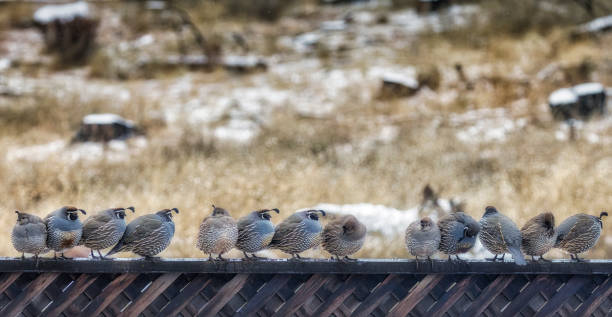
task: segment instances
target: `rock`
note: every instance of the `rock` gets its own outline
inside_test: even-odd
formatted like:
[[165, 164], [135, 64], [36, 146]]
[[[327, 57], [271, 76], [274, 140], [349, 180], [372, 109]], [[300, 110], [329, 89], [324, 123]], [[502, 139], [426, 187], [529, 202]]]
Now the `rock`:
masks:
[[585, 83], [574, 86], [573, 90], [578, 97], [578, 101], [579, 105], [578, 112], [583, 118], [587, 118], [593, 115], [605, 115], [606, 111], [606, 92], [604, 86], [599, 83], [592, 82], [590, 83]]
[[40, 30], [43, 34], [48, 51], [56, 53], [59, 56], [62, 63], [78, 63], [83, 61], [91, 52], [94, 46], [98, 21], [93, 15], [87, 2], [74, 2], [74, 3], [44, 6], [35, 11], [33, 17], [34, 23]]
[[419, 82], [413, 77], [403, 73], [399, 72], [388, 72], [383, 75], [382, 80], [382, 85], [380, 93], [380, 97], [384, 99], [389, 98], [406, 97], [414, 95], [419, 89]]
[[223, 58], [222, 64], [225, 69], [237, 73], [249, 73], [257, 71], [263, 71], [267, 70], [267, 63], [263, 59], [253, 56], [227, 56]]
[[108, 142], [112, 140], [123, 140], [131, 137], [137, 134], [137, 130], [135, 126], [132, 122], [114, 114], [110, 114], [91, 114], [84, 117], [80, 128], [74, 138], [72, 142]]
[[575, 93], [571, 88], [562, 88], [554, 91], [549, 97], [549, 106], [553, 115], [554, 119], [565, 121], [574, 118], [576, 115], [576, 111], [578, 103], [578, 97]]
[[607, 111], [606, 106], [606, 92], [605, 88], [602, 84], [590, 82], [577, 85], [571, 88], [564, 88], [554, 91], [549, 98], [549, 106], [555, 119], [559, 120], [580, 119], [588, 119], [594, 115], [605, 115]]

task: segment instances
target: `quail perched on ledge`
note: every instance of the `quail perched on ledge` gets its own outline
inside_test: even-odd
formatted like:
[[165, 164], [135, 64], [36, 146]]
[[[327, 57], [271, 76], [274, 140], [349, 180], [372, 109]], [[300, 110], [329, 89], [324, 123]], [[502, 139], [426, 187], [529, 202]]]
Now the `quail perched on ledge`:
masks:
[[547, 212], [546, 213], [542, 213], [528, 220], [521, 229], [522, 243], [522, 250], [525, 255], [531, 256], [535, 262], [535, 256], [539, 256], [539, 260], [546, 260], [542, 256], [553, 247], [556, 241], [555, 222], [554, 214]]
[[300, 258], [299, 253], [319, 245], [321, 241], [321, 237], [322, 227], [319, 221], [319, 213], [325, 217], [325, 212], [322, 210], [308, 210], [296, 212], [282, 222], [276, 227], [275, 232], [269, 247], [274, 249], [278, 249], [286, 253], [290, 254], [295, 258]]
[[218, 254], [218, 259], [223, 259], [222, 254], [227, 252], [234, 247], [238, 238], [238, 230], [236, 222], [225, 209], [212, 205], [213, 211], [211, 215], [203, 219], [202, 223], [200, 224], [197, 241], [197, 248], [209, 255], [209, 259], [213, 259], [212, 254]]
[[439, 248], [440, 251], [448, 255], [450, 262], [452, 254], [456, 256], [457, 260], [461, 260], [458, 255], [460, 254], [468, 252], [475, 244], [480, 228], [480, 224], [471, 217], [463, 212], [453, 212], [440, 218], [437, 224], [440, 231], [441, 237]]
[[266, 209], [254, 211], [239, 219], [237, 224], [238, 232], [238, 238], [236, 242], [236, 248], [244, 253], [245, 258], [249, 258], [247, 253], [251, 253], [254, 258], [258, 258], [254, 253], [265, 249], [270, 244], [275, 232], [274, 226], [270, 220], [271, 216], [269, 212], [273, 211], [279, 214], [279, 209], [275, 208], [273, 209]]
[[417, 261], [419, 256], [424, 257], [431, 261], [430, 257], [437, 252], [441, 239], [440, 230], [434, 221], [429, 217], [425, 217], [419, 220], [413, 222], [406, 228], [405, 239], [406, 247], [411, 255], [415, 256]]
[[601, 234], [603, 226], [602, 220], [603, 216], [608, 216], [608, 213], [604, 211], [600, 213], [599, 217], [589, 215], [582, 213], [571, 216], [562, 222], [557, 228], [557, 237], [555, 247], [563, 250], [569, 253], [571, 257], [577, 261], [581, 260], [578, 256], [579, 253], [585, 252], [595, 246]]
[[175, 226], [172, 217], [172, 212], [180, 213], [176, 207], [172, 209], [164, 209], [152, 214], [143, 215], [135, 219], [129, 223], [122, 238], [106, 256], [125, 251], [130, 251], [146, 258], [151, 258], [161, 252], [169, 246], [175, 230]]
[[511, 253], [516, 264], [521, 265], [526, 265], [523, 255], [520, 250], [521, 246], [521, 232], [513, 221], [506, 216], [501, 214], [494, 206], [487, 206], [484, 214], [480, 221], [481, 229], [479, 237], [481, 242], [485, 248], [496, 256], [490, 260], [496, 261], [498, 255], [502, 254], [501, 261], [507, 252]]
[[54, 258], [57, 258], [57, 252], [61, 252], [61, 257], [66, 258], [63, 254], [65, 250], [69, 249], [78, 245], [82, 235], [82, 225], [78, 215], [79, 212], [86, 214], [84, 210], [69, 206], [65, 206], [47, 215], [44, 220], [47, 228], [47, 247], [54, 251]]
[[37, 260], [39, 254], [46, 253], [48, 250], [46, 245], [47, 235], [47, 229], [45, 224], [41, 218], [31, 214], [15, 211], [17, 214], [17, 221], [12, 231], [11, 238], [13, 246], [17, 251], [22, 253], [22, 259], [25, 259], [25, 253], [34, 254], [34, 256]]
[[100, 211], [97, 213], [88, 217], [83, 224], [83, 231], [80, 244], [82, 244], [91, 249], [91, 254], [92, 258], [95, 258], [93, 250], [97, 250], [99, 256], [102, 260], [103, 257], [100, 251], [101, 249], [105, 249], [116, 245], [122, 237], [126, 229], [125, 214], [126, 209], [134, 212], [134, 207], [130, 207], [126, 208], [113, 208]]
[[339, 261], [341, 256], [348, 260], [350, 260], [349, 256], [359, 251], [362, 247], [364, 243], [367, 229], [365, 225], [358, 220], [354, 215], [343, 215], [328, 223], [325, 227], [322, 234], [322, 245], [325, 250], [336, 257]]

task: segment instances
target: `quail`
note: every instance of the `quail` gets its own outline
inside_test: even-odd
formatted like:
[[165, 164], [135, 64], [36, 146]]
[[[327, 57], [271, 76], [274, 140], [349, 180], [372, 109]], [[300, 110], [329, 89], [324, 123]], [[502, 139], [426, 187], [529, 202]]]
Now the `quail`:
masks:
[[366, 233], [366, 226], [362, 223], [353, 215], [343, 215], [328, 223], [323, 230], [322, 237], [322, 245], [325, 250], [336, 257], [339, 261], [341, 256], [348, 260], [353, 260], [347, 256], [354, 254], [360, 250], [364, 244]]
[[12, 231], [11, 238], [13, 246], [17, 251], [22, 253], [22, 259], [25, 259], [25, 253], [34, 254], [34, 258], [38, 259], [38, 255], [48, 251], [46, 244], [47, 236], [47, 229], [43, 220], [38, 216], [18, 211], [14, 211], [17, 213], [17, 221]]
[[521, 232], [512, 220], [499, 212], [494, 206], [487, 206], [484, 214], [480, 221], [481, 228], [479, 238], [484, 247], [496, 256], [489, 260], [496, 261], [498, 255], [502, 253], [502, 262], [506, 252], [511, 253], [516, 264], [521, 265], [526, 265], [523, 255], [520, 250], [521, 246]]
[[172, 212], [180, 213], [176, 207], [172, 209], [164, 209], [154, 213], [141, 216], [135, 219], [128, 224], [122, 238], [119, 241], [106, 255], [106, 256], [125, 251], [130, 251], [146, 258], [151, 258], [161, 252], [168, 247], [174, 234], [175, 226], [172, 217]]
[[431, 256], [437, 252], [441, 239], [440, 231], [435, 222], [434, 223], [430, 217], [423, 217], [423, 219], [412, 222], [406, 229], [405, 238], [406, 247], [411, 255], [415, 256], [417, 261], [419, 257], [425, 257], [431, 262]]
[[79, 219], [78, 212], [85, 214], [87, 213], [83, 210], [70, 206], [65, 206], [47, 215], [44, 220], [47, 228], [47, 247], [54, 251], [54, 258], [57, 258], [57, 252], [61, 252], [61, 258], [66, 258], [64, 255], [64, 251], [78, 245], [80, 241], [82, 233], [82, 224]]
[[321, 210], [308, 210], [296, 212], [284, 220], [276, 227], [275, 232], [269, 247], [273, 249], [277, 249], [292, 255], [293, 258], [300, 259], [299, 253], [319, 245], [321, 241], [321, 237], [322, 227], [319, 221], [319, 213], [325, 217], [325, 211]]
[[440, 218], [437, 224], [441, 235], [439, 250], [449, 256], [449, 261], [451, 261], [451, 256], [454, 255], [460, 261], [459, 254], [468, 252], [475, 244], [480, 228], [480, 224], [470, 216], [462, 212], [453, 212]]
[[544, 212], [528, 220], [521, 229], [522, 242], [521, 246], [524, 254], [532, 257], [532, 260], [535, 261], [535, 256], [539, 256], [539, 260], [549, 261], [543, 258], [544, 254], [554, 247], [557, 238], [555, 228], [555, 219], [553, 214], [549, 212]]
[[207, 254], [209, 254], [209, 260], [213, 259], [212, 254], [218, 254], [218, 258], [223, 260], [222, 254], [227, 252], [234, 247], [238, 238], [238, 230], [236, 222], [225, 209], [212, 205], [213, 209], [212, 214], [204, 219], [200, 225], [197, 240], [197, 248]]
[[603, 216], [608, 216], [608, 212], [602, 211], [598, 217], [582, 213], [571, 216], [562, 222], [557, 228], [557, 237], [555, 247], [563, 250], [569, 253], [572, 259], [578, 261], [582, 261], [578, 256], [579, 253], [585, 252], [592, 248], [597, 242], [601, 234], [603, 226], [602, 220]]
[[238, 238], [236, 242], [236, 248], [244, 253], [245, 258], [249, 258], [247, 253], [251, 253], [253, 258], [258, 258], [254, 253], [265, 249], [270, 244], [275, 232], [274, 226], [270, 220], [271, 218], [270, 212], [273, 211], [279, 214], [279, 209], [275, 208], [273, 209], [265, 209], [254, 211], [239, 219], [237, 224], [238, 232]]
[[88, 217], [84, 222], [82, 235], [80, 244], [82, 244], [91, 249], [91, 254], [92, 258], [95, 258], [93, 251], [96, 249], [101, 260], [103, 257], [100, 250], [112, 247], [117, 244], [122, 237], [126, 229], [125, 214], [126, 209], [133, 212], [135, 211], [134, 207], [129, 207], [127, 208], [113, 208], [100, 211], [97, 213]]

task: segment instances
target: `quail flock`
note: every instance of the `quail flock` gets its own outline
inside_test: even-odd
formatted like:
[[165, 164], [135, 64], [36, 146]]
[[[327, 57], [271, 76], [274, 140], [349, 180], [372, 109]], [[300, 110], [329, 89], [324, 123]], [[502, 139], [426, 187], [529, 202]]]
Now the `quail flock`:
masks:
[[[429, 216], [413, 222], [405, 230], [405, 244], [409, 253], [418, 258], [430, 259], [438, 251], [449, 256], [448, 260], [470, 251], [479, 239], [486, 249], [494, 254], [493, 261], [504, 260], [505, 253], [510, 253], [515, 263], [519, 265], [526, 265], [523, 254], [531, 257], [531, 261], [547, 260], [542, 257], [554, 247], [569, 253], [572, 259], [580, 261], [579, 255], [593, 248], [599, 239], [603, 228], [603, 217], [609, 215], [605, 211], [596, 216], [581, 213], [569, 217], [555, 227], [555, 216], [549, 212], [542, 213], [526, 221], [520, 230], [513, 221], [492, 206], [488, 206], [479, 222], [462, 211], [454, 211], [442, 217], [435, 223]], [[236, 221], [227, 210], [213, 205], [213, 212], [201, 221], [195, 245], [212, 260], [214, 254], [223, 261], [222, 255], [234, 248], [244, 253], [245, 260], [259, 258], [255, 253], [267, 249], [277, 249], [299, 260], [301, 252], [320, 246], [337, 260], [352, 260], [349, 256], [358, 252], [364, 245], [368, 228], [353, 215], [336, 215], [323, 228], [319, 216], [326, 216], [325, 210], [305, 210], [295, 212], [276, 226], [271, 221], [271, 212], [281, 213], [278, 208], [257, 210], [249, 213]], [[11, 234], [12, 246], [25, 258], [25, 254], [33, 254], [36, 260], [42, 254], [53, 251], [56, 259], [59, 252], [64, 259], [64, 251], [78, 245], [83, 245], [91, 250], [91, 257], [95, 259], [94, 250], [102, 260], [101, 250], [111, 248], [107, 255], [128, 251], [146, 258], [151, 258], [168, 248], [176, 230], [171, 214], [180, 212], [176, 207], [141, 216], [126, 224], [126, 210], [135, 211], [134, 207], [105, 209], [89, 216], [82, 224], [78, 213], [86, 214], [85, 210], [70, 206], [64, 206], [50, 213], [44, 218], [16, 210], [17, 220]]]

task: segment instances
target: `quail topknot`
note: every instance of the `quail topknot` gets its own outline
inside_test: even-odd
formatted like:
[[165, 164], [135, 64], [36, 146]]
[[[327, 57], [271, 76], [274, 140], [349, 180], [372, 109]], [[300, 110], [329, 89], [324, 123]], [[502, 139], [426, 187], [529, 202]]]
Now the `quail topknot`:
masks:
[[367, 229], [365, 225], [358, 220], [354, 215], [342, 215], [327, 224], [324, 229], [322, 235], [322, 245], [325, 250], [336, 257], [339, 261], [341, 256], [348, 260], [353, 260], [347, 256], [349, 256], [359, 251], [362, 247], [364, 243]]
[[579, 253], [585, 252], [594, 247], [600, 237], [603, 226], [603, 217], [609, 214], [604, 211], [600, 213], [599, 217], [581, 213], [569, 217], [560, 224], [557, 228], [557, 237], [555, 247], [563, 250], [569, 253], [572, 259], [578, 261], [582, 260], [578, 256]]
[[494, 206], [487, 206], [484, 214], [480, 221], [481, 229], [479, 237], [481, 242], [485, 248], [495, 255], [491, 260], [496, 261], [498, 255], [502, 253], [502, 261], [506, 252], [511, 253], [516, 264], [521, 265], [527, 265], [521, 252], [521, 232], [512, 220], [499, 212]]
[[47, 247], [54, 251], [54, 258], [57, 258], [57, 252], [61, 252], [61, 258], [66, 258], [64, 255], [64, 251], [78, 245], [80, 241], [82, 233], [82, 225], [78, 215], [79, 212], [86, 214], [84, 210], [71, 206], [65, 206], [48, 214], [44, 219], [47, 229]]
[[440, 230], [434, 221], [428, 217], [424, 217], [420, 220], [414, 221], [407, 228], [405, 234], [405, 240], [406, 246], [410, 254], [416, 257], [417, 262], [419, 257], [425, 257], [431, 261], [431, 256], [437, 252], [441, 239]]
[[106, 256], [125, 251], [130, 251], [138, 255], [148, 258], [153, 257], [161, 252], [169, 246], [175, 231], [175, 226], [172, 217], [172, 212], [180, 213], [176, 207], [171, 209], [164, 209], [154, 213], [141, 216], [135, 219], [129, 223], [121, 239], [106, 255]]
[[238, 238], [236, 242], [236, 248], [244, 253], [245, 258], [249, 258], [247, 253], [251, 253], [253, 258], [257, 258], [255, 253], [268, 247], [274, 235], [275, 231], [274, 226], [270, 220], [271, 218], [270, 212], [274, 211], [274, 212], [279, 213], [279, 209], [276, 208], [272, 209], [265, 209], [254, 211], [239, 219], [237, 224], [238, 232]]
[[100, 211], [88, 217], [84, 222], [82, 235], [80, 244], [82, 244], [91, 249], [91, 254], [92, 258], [95, 258], [93, 251], [96, 249], [101, 260], [103, 257], [100, 250], [112, 247], [117, 244], [122, 237], [127, 227], [125, 220], [126, 210], [135, 211], [134, 207], [128, 207], [126, 208], [113, 208]]
[[299, 253], [319, 245], [321, 241], [322, 226], [319, 220], [319, 213], [325, 217], [325, 211], [321, 210], [308, 210], [296, 212], [284, 220], [276, 227], [275, 232], [269, 247], [274, 249], [278, 249], [286, 253], [291, 254], [293, 258], [300, 258]]
[[476, 241], [478, 233], [480, 232], [480, 224], [470, 216], [462, 212], [453, 212], [440, 218], [437, 224], [440, 231], [441, 237], [439, 248], [440, 251], [448, 255], [450, 262], [452, 254], [456, 256], [457, 260], [461, 260], [459, 254], [465, 253], [472, 249]]
[[39, 254], [46, 253], [48, 250], [46, 245], [47, 235], [47, 229], [43, 220], [38, 216], [18, 211], [14, 211], [17, 213], [17, 221], [12, 231], [11, 237], [12, 243], [15, 249], [22, 254], [22, 259], [25, 259], [25, 253], [33, 254], [37, 260]]
[[222, 255], [232, 249], [235, 245], [238, 238], [238, 230], [236, 222], [225, 209], [212, 205], [213, 209], [212, 214], [203, 219], [202, 223], [200, 225], [197, 240], [197, 248], [209, 255], [209, 259], [213, 259], [212, 254], [218, 254], [218, 259], [223, 259]]
[[553, 248], [557, 238], [555, 228], [555, 219], [553, 214], [549, 212], [544, 212], [528, 220], [521, 229], [522, 243], [522, 250], [525, 255], [531, 256], [533, 261], [535, 261], [535, 256], [539, 256], [539, 260], [548, 261], [542, 257], [547, 252], [552, 248]]

